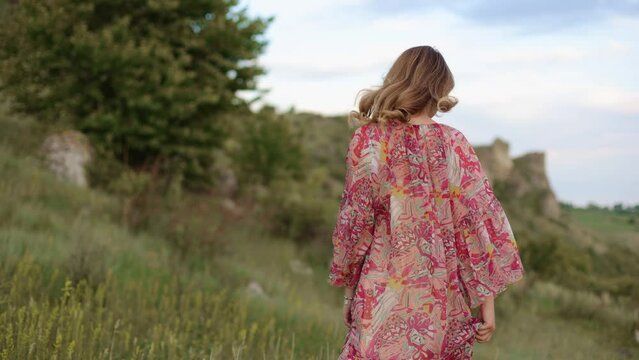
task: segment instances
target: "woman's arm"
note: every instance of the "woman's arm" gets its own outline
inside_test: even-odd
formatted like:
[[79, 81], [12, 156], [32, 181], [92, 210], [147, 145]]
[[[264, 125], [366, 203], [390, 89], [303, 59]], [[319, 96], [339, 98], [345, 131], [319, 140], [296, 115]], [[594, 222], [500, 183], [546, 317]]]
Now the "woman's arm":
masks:
[[520, 258], [519, 249], [510, 224], [503, 208], [493, 191], [492, 187], [473, 147], [461, 132], [457, 132], [451, 142], [450, 156], [449, 191], [455, 231], [455, 249], [458, 260], [459, 277], [464, 289], [465, 295], [470, 307], [474, 308], [506, 290], [509, 285], [521, 279], [524, 275], [524, 269]]
[[355, 287], [345, 287], [344, 296], [347, 297], [353, 297], [355, 289]]
[[348, 300], [347, 298], [352, 298], [354, 297], [355, 287], [345, 287], [344, 296], [345, 298], [343, 308], [343, 316], [344, 324], [348, 327], [350, 327], [352, 322], [351, 313], [351, 308], [352, 300]]
[[352, 135], [346, 155], [346, 173], [343, 193], [332, 236], [333, 252], [327, 281], [331, 286], [353, 288], [357, 285], [365, 257], [372, 243], [375, 224], [375, 216], [374, 212], [375, 202], [376, 181], [372, 175], [376, 163], [374, 147], [370, 145], [373, 139], [374, 133], [369, 126], [363, 125], [356, 129]]

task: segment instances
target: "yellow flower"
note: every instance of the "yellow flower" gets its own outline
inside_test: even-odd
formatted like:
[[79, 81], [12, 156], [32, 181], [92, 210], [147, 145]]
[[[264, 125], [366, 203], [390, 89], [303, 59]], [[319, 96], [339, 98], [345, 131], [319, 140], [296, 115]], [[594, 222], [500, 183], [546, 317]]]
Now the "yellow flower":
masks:
[[452, 197], [459, 197], [461, 193], [461, 187], [456, 185], [449, 185], [449, 191]]
[[440, 206], [443, 201], [443, 199], [441, 195], [441, 191], [437, 190], [434, 191], [436, 205]]
[[422, 311], [425, 313], [431, 313], [432, 305], [432, 303], [430, 302], [425, 302], [422, 306]]
[[402, 286], [402, 279], [393, 277], [391, 277], [388, 284], [394, 291], [398, 291]]
[[405, 192], [403, 188], [399, 187], [393, 187], [392, 190], [391, 194], [394, 196], [404, 197], [405, 196]]

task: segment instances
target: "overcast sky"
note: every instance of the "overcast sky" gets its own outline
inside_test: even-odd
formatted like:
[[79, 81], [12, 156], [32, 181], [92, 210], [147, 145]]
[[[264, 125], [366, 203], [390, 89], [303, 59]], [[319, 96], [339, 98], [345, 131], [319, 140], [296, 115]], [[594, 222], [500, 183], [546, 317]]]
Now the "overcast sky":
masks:
[[412, 46], [431, 45], [443, 54], [456, 79], [456, 87], [452, 93], [461, 100], [455, 109], [435, 120], [460, 129], [475, 146], [491, 143], [497, 135], [510, 143], [512, 157], [532, 151], [545, 151], [549, 180], [559, 199], [581, 205], [591, 202], [606, 205], [622, 202], [626, 204], [639, 203], [639, 29], [639, 1], [549, 0], [496, 1], [478, 0], [460, 2], [357, 0], [292, 1], [288, 0], [243, 0], [239, 6], [247, 6], [251, 15], [276, 16], [266, 34], [270, 44], [259, 61], [269, 72], [259, 80], [260, 87], [270, 90], [265, 100], [283, 111], [293, 106], [299, 111], [311, 111], [329, 115], [346, 113], [355, 108], [356, 93], [363, 88], [379, 85], [390, 66], [401, 52]]

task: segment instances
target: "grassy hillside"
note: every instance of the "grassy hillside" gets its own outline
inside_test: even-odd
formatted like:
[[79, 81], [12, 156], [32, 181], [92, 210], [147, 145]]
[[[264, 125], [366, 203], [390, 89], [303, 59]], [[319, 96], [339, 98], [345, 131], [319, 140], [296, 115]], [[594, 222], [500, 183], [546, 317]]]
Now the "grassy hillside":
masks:
[[[0, 136], [0, 336], [0, 357], [11, 359], [89, 358], [174, 359], [335, 359], [347, 331], [341, 323], [341, 292], [326, 285], [329, 238], [307, 243], [271, 235], [259, 213], [251, 212], [251, 202], [240, 203], [244, 216], [230, 220], [218, 197], [185, 194], [169, 207], [159, 206], [146, 228], [132, 229], [121, 224], [125, 199], [94, 190], [80, 189], [59, 180], [45, 170], [33, 151], [38, 138], [23, 141], [5, 134], [30, 135], [28, 119], [9, 120], [5, 114], [4, 129], [11, 129]], [[631, 338], [632, 318], [626, 313], [627, 304], [586, 291], [574, 291], [542, 279], [531, 269], [528, 279], [502, 294], [497, 301], [498, 329], [491, 343], [476, 346], [477, 359], [627, 359], [639, 357], [639, 350]], [[558, 224], [551, 225], [540, 219], [524, 221], [523, 213], [512, 212], [524, 243], [565, 228]], [[215, 246], [183, 250], [177, 240], [199, 236], [211, 238]], [[314, 123], [337, 139], [348, 134], [327, 129], [343, 125], [326, 119]], [[330, 199], [325, 212], [333, 215], [338, 202]], [[339, 182], [333, 175], [316, 185]], [[310, 271], [294, 271], [301, 265], [308, 264]], [[545, 232], [531, 232], [540, 226], [546, 227]]]
[[[216, 233], [221, 239], [215, 252], [190, 252], [186, 258], [180, 254], [169, 234], [163, 237], [157, 232], [133, 231], [120, 225], [124, 200], [95, 190], [83, 190], [59, 180], [45, 170], [35, 154], [36, 143], [26, 147], [20, 138], [28, 139], [26, 129], [39, 127], [24, 118], [9, 118], [5, 112], [2, 122], [6, 131], [0, 138], [0, 291], [0, 355], [3, 359], [48, 358], [208, 358], [216, 359], [275, 358], [334, 359], [342, 334], [335, 306], [338, 302], [337, 294], [315, 288], [312, 284], [323, 284], [323, 274], [298, 275], [290, 271], [289, 261], [297, 258], [296, 246], [291, 242], [265, 236], [253, 221]], [[223, 218], [217, 198], [204, 199], [210, 210], [205, 214], [207, 227], [218, 227]], [[259, 283], [265, 292], [263, 296], [251, 296], [246, 287], [252, 281]], [[191, 205], [197, 198], [186, 196], [181, 201]]]
[[639, 214], [635, 213], [622, 213], [600, 208], [571, 208], [569, 209], [573, 217], [582, 225], [592, 230], [600, 236], [604, 236], [609, 241], [619, 245], [639, 255]]

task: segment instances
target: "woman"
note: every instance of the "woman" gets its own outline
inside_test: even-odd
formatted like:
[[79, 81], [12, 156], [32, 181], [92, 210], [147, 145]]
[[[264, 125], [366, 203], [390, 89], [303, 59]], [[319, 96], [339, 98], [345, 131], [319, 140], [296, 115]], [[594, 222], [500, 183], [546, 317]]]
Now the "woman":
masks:
[[[347, 152], [345, 185], [332, 239], [333, 251], [328, 284], [345, 288], [344, 320], [349, 329], [339, 359], [472, 359], [474, 342], [488, 342], [495, 330], [494, 298], [511, 284], [521, 279], [524, 273], [517, 244], [505, 213], [494, 193], [474, 149], [464, 135], [454, 127], [433, 121], [436, 112], [448, 112], [458, 101], [449, 95], [454, 86], [454, 79], [442, 55], [430, 46], [417, 46], [404, 51], [394, 63], [378, 89], [370, 90], [360, 99], [358, 112], [351, 112], [352, 117], [364, 122], [352, 135]], [[471, 309], [480, 307], [478, 318], [472, 315]]]

